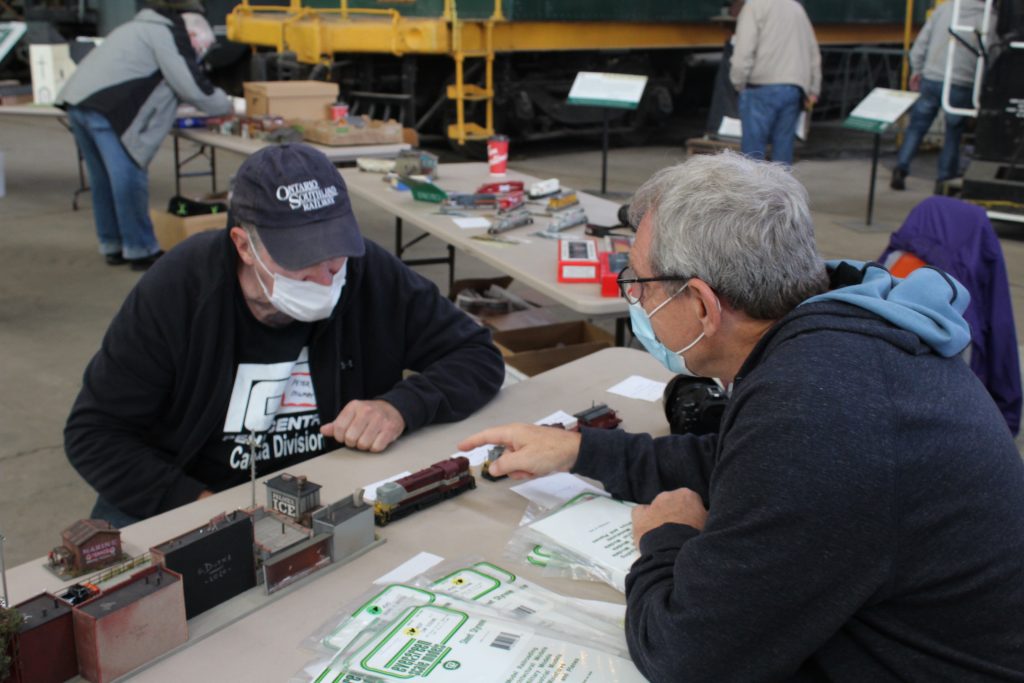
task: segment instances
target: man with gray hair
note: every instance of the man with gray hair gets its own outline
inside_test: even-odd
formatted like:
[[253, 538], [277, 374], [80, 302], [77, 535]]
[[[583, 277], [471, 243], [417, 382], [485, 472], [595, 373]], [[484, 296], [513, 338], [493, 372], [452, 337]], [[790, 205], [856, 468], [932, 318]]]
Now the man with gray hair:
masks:
[[816, 250], [806, 191], [783, 167], [729, 154], [696, 157], [658, 173], [639, 189], [631, 206], [638, 233], [619, 287], [630, 304], [634, 332], [646, 348], [673, 372], [718, 378], [731, 394], [717, 434], [665, 436], [585, 429], [580, 434], [523, 424], [492, 428], [463, 441], [462, 450], [491, 442], [507, 447], [489, 472], [521, 478], [568, 470], [600, 480], [613, 496], [640, 503], [633, 513], [633, 534], [641, 552], [626, 581], [627, 641], [636, 666], [652, 681], [947, 681], [1024, 680], [1024, 466], [998, 409], [959, 355], [971, 337], [961, 314], [968, 304], [968, 292], [948, 275], [927, 267], [900, 281], [876, 264], [822, 261]]

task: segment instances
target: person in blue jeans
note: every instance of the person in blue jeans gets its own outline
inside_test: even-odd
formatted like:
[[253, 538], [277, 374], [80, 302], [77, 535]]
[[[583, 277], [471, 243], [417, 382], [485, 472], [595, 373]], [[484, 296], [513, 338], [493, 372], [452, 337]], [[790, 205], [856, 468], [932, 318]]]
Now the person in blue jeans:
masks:
[[[943, 82], [920, 77], [917, 83], [911, 82], [911, 88], [919, 84], [920, 96], [910, 110], [910, 120], [905, 132], [903, 142], [899, 150], [897, 165], [892, 178], [892, 189], [905, 190], [905, 178], [909, 173], [912, 160], [942, 106], [942, 96]], [[938, 162], [937, 187], [945, 181], [959, 176], [959, 149], [961, 138], [968, 119], [964, 116], [945, 112], [945, 136]], [[959, 108], [972, 108], [972, 88], [950, 84], [950, 105]]]
[[58, 105], [67, 111], [73, 135], [88, 169], [100, 253], [111, 266], [130, 263], [133, 270], [146, 270], [162, 253], [150, 222], [147, 167], [174, 123], [179, 101], [188, 102], [211, 116], [231, 113], [233, 103], [223, 90], [214, 87], [199, 69], [199, 60], [214, 41], [212, 30], [202, 15], [202, 3], [197, 0], [150, 0], [148, 7], [114, 31], [83, 60], [58, 96]]
[[97, 111], [85, 108], [71, 107], [68, 111], [71, 129], [88, 171], [94, 218], [101, 252], [109, 265], [119, 265], [129, 261], [134, 269], [146, 262], [151, 262], [160, 251], [148, 213], [149, 197], [147, 172], [128, 155], [108, 119]]
[[749, 86], [739, 94], [739, 109], [742, 125], [741, 151], [748, 156], [765, 160], [767, 145], [771, 143], [773, 161], [793, 165], [795, 128], [804, 99], [801, 88], [786, 83], [776, 85]]
[[738, 16], [733, 49], [729, 69], [729, 80], [739, 93], [739, 110], [742, 127], [741, 151], [751, 158], [766, 159], [768, 143], [772, 145], [771, 160], [788, 165], [793, 163], [795, 128], [802, 106], [813, 106], [821, 90], [821, 66], [820, 53], [812, 25], [802, 5], [795, 0], [747, 0]]
[[[911, 71], [910, 90], [920, 92], [920, 96], [911, 109], [910, 119], [889, 186], [895, 190], [905, 190], [905, 178], [909, 175], [911, 162], [942, 105], [943, 84], [948, 80], [950, 88], [949, 104], [954, 108], [968, 109], [973, 108], [972, 96], [978, 56], [959, 41], [951, 38], [951, 27], [957, 27], [957, 36], [970, 45], [976, 45], [979, 35], [984, 35], [984, 45], [990, 45], [993, 39], [992, 30], [994, 22], [983, 30], [985, 8], [983, 0], [962, 0], [959, 4], [959, 16], [953, 17], [953, 2], [942, 3], [934, 10], [915, 40], [909, 58]], [[966, 123], [966, 117], [945, 112], [945, 137], [938, 164], [936, 192], [940, 192], [943, 182], [959, 175], [959, 145]], [[948, 57], [951, 43], [953, 47], [952, 60]], [[974, 27], [974, 31], [960, 30], [965, 27]]]

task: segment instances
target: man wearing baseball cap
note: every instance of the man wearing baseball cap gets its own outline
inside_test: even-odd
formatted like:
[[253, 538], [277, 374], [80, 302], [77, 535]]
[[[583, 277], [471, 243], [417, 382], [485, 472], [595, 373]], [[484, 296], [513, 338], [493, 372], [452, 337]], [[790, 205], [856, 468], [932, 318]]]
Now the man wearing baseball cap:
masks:
[[457, 309], [429, 282], [361, 234], [342, 177], [323, 154], [304, 144], [269, 146], [248, 158], [237, 173], [230, 203], [232, 221], [228, 230], [197, 234], [168, 253], [142, 278], [112, 322], [101, 347], [86, 369], [82, 388], [65, 428], [65, 448], [72, 464], [100, 495], [92, 515], [122, 526], [248, 480], [252, 449], [258, 475], [281, 469], [342, 445], [379, 453], [402, 434], [429, 424], [462, 419], [494, 397], [503, 379], [503, 362], [488, 333]]

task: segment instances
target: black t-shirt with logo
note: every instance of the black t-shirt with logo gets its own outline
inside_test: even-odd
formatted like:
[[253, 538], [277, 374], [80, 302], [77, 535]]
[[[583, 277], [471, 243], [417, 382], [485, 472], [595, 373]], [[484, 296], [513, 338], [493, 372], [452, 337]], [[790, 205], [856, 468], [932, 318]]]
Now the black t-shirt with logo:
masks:
[[309, 370], [308, 351], [313, 325], [297, 321], [278, 329], [258, 322], [247, 307], [239, 289], [234, 312], [237, 333], [235, 355], [234, 380], [222, 430], [212, 436], [188, 468], [187, 473], [217, 491], [245, 482], [250, 478], [250, 436], [255, 437], [255, 446], [257, 477], [325, 452], [325, 441], [319, 431], [320, 423], [316, 398]]

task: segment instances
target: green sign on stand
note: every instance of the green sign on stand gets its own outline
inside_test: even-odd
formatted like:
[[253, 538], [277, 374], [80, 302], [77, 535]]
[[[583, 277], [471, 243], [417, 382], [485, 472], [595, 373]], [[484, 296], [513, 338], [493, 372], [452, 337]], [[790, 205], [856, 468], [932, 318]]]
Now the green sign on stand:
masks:
[[626, 74], [593, 72], [578, 72], [568, 96], [568, 105], [589, 106], [625, 109], [636, 109], [642, 97], [648, 78], [647, 76]]
[[883, 133], [901, 117], [913, 104], [919, 98], [919, 93], [883, 88], [874, 88], [853, 110], [843, 123], [844, 127], [876, 134]]

